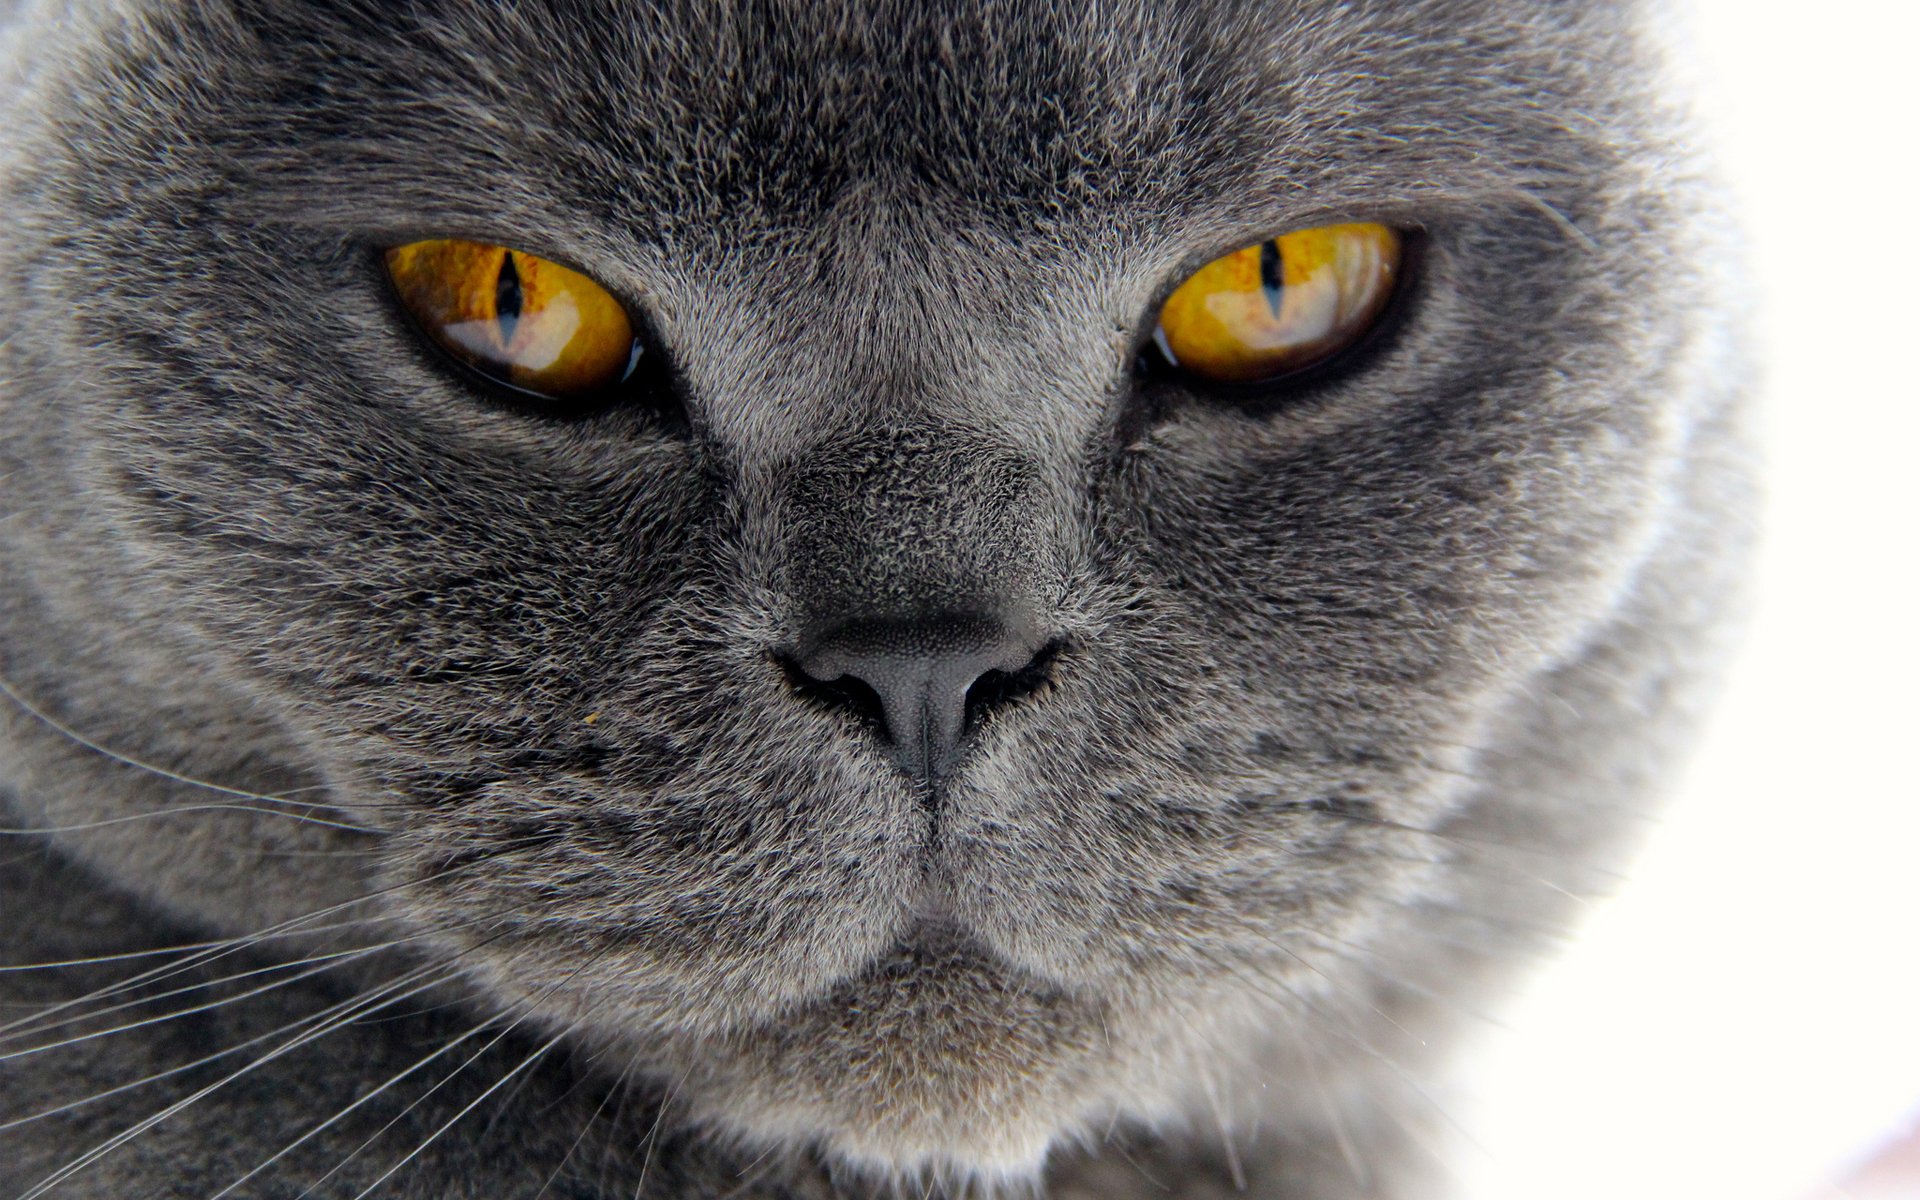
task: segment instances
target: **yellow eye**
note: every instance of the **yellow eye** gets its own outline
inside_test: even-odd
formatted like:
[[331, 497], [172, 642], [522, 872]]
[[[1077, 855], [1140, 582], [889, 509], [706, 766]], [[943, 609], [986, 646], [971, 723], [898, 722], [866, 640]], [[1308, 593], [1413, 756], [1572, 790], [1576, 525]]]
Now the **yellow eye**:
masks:
[[385, 264], [399, 296], [421, 327], [446, 351], [490, 379], [545, 398], [573, 398], [601, 391], [627, 378], [641, 351], [632, 323], [621, 304], [602, 287], [575, 271], [523, 252], [475, 242], [443, 239], [416, 242], [386, 250]]
[[1401, 236], [1382, 224], [1362, 223], [1331, 225], [1300, 231], [1249, 246], [1208, 263], [1178, 287], [1163, 305], [1154, 339], [1169, 361], [1186, 372], [1211, 381], [1226, 383], [1261, 383], [1321, 362], [1356, 342], [1378, 319], [1393, 291], [1402, 256]]

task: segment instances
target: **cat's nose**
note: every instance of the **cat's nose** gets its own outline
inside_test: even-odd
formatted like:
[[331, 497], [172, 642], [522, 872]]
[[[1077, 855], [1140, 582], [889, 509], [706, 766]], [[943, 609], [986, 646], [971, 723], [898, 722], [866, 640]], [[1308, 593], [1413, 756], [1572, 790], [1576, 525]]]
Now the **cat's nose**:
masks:
[[823, 693], [856, 710], [878, 707], [893, 761], [906, 773], [920, 780], [938, 779], [950, 772], [966, 732], [982, 711], [1031, 689], [1044, 673], [1049, 652], [1021, 623], [954, 613], [903, 619], [862, 619], [845, 622], [803, 641], [793, 660], [801, 673], [823, 687]]

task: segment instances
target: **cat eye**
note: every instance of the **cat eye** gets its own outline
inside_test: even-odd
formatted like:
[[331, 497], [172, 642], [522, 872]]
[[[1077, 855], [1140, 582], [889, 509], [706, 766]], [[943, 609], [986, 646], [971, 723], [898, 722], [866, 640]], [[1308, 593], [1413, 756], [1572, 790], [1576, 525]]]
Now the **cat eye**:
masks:
[[1250, 245], [1206, 264], [1180, 285], [1163, 303], [1153, 341], [1167, 363], [1190, 376], [1221, 384], [1266, 384], [1319, 364], [1357, 343], [1378, 321], [1392, 296], [1402, 260], [1402, 238], [1394, 229], [1375, 223], [1348, 223], [1306, 229]]
[[546, 259], [500, 246], [454, 239], [413, 242], [385, 251], [385, 266], [399, 298], [423, 331], [454, 359], [496, 383], [546, 400], [575, 399], [601, 394], [631, 376], [643, 350], [633, 322], [618, 300], [586, 276]]

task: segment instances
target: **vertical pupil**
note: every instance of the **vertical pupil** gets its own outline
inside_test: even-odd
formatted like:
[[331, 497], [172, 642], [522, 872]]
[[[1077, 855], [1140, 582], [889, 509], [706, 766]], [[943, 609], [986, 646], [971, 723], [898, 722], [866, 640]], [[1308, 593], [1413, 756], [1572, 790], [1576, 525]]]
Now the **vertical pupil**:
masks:
[[1282, 270], [1283, 261], [1277, 238], [1261, 243], [1259, 269], [1262, 289], [1273, 315], [1278, 319], [1281, 309], [1281, 296], [1283, 283]]
[[502, 344], [511, 342], [521, 313], [522, 299], [521, 284], [513, 252], [507, 252], [503, 257], [496, 283], [496, 313]]

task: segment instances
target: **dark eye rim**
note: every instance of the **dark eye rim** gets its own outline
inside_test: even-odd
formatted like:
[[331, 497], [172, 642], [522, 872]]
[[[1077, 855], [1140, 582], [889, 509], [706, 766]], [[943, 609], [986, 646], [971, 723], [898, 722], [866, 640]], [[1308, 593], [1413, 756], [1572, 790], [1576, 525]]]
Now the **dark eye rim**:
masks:
[[[386, 308], [425, 360], [445, 375], [492, 406], [526, 418], [568, 424], [590, 421], [616, 410], [639, 410], [678, 430], [687, 424], [678, 377], [644, 308], [607, 288], [624, 310], [634, 334], [634, 349], [621, 379], [605, 387], [573, 395], [556, 396], [523, 388], [498, 378], [448, 350], [409, 307], [386, 265], [385, 254], [399, 243], [370, 245], [366, 259]], [[591, 273], [558, 259], [550, 259], [598, 282]]]
[[1262, 417], [1305, 402], [1338, 381], [1363, 370], [1393, 347], [1418, 306], [1418, 294], [1423, 290], [1428, 242], [1426, 230], [1416, 226], [1390, 225], [1400, 238], [1400, 258], [1392, 288], [1377, 318], [1351, 342], [1320, 359], [1263, 380], [1240, 382], [1211, 380], [1180, 367], [1167, 356], [1155, 335], [1165, 297], [1157, 298], [1150, 311], [1133, 369], [1142, 387], [1159, 393], [1197, 396], [1207, 402]]

